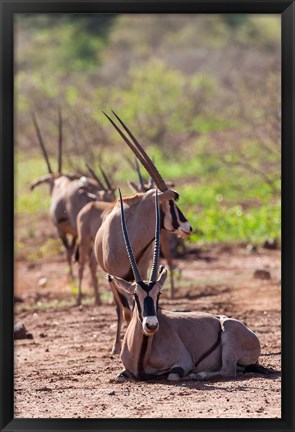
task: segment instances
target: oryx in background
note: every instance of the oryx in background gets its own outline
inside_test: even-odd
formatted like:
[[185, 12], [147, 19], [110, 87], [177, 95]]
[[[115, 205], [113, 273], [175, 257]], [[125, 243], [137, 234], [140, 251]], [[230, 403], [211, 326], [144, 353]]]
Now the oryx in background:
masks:
[[[129, 378], [144, 379], [157, 375], [168, 374], [168, 380], [175, 381], [185, 377], [192, 379], [204, 379], [219, 375], [226, 377], [235, 377], [237, 368], [265, 373], [267, 369], [257, 365], [260, 354], [260, 343], [257, 336], [240, 321], [222, 316], [216, 316], [206, 313], [170, 312], [159, 307], [159, 297], [167, 276], [167, 270], [163, 267], [159, 268], [160, 236], [161, 219], [159, 205], [160, 195], [153, 193], [153, 199], [155, 206], [154, 214], [150, 213], [140, 221], [144, 230], [145, 225], [152, 225], [155, 230], [155, 241], [151, 274], [148, 280], [142, 273], [138, 261], [135, 244], [133, 244], [135, 225], [128, 224], [126, 203], [120, 196], [122, 228], [127, 254], [130, 264], [126, 269], [126, 274], [131, 266], [134, 281], [116, 276], [109, 276], [110, 283], [115, 284], [119, 293], [126, 292], [134, 296], [135, 302], [132, 318], [124, 337], [121, 353], [121, 359], [125, 369], [116, 377], [119, 382]], [[156, 223], [151, 224], [151, 218], [156, 219]]]
[[97, 266], [97, 262], [93, 250], [93, 246], [96, 234], [101, 225], [105, 215], [111, 211], [114, 206], [114, 202], [108, 202], [100, 200], [102, 201], [94, 201], [90, 202], [83, 207], [78, 214], [77, 219], [77, 233], [78, 235], [75, 259], [78, 263], [78, 293], [77, 302], [81, 305], [82, 297], [82, 284], [85, 266], [87, 261], [88, 262], [91, 275], [92, 285], [94, 289], [95, 299], [97, 299], [98, 293]]
[[73, 280], [72, 259], [77, 237], [76, 217], [82, 207], [89, 202], [99, 198], [104, 199], [114, 199], [114, 194], [111, 198], [109, 191], [103, 190], [101, 186], [96, 179], [86, 177], [75, 174], [67, 174], [62, 172], [62, 116], [59, 109], [58, 120], [58, 152], [57, 157], [58, 161], [57, 172], [53, 171], [39, 126], [37, 120], [36, 115], [32, 114], [33, 121], [40, 147], [47, 165], [48, 174], [35, 180], [31, 185], [31, 190], [40, 185], [46, 183], [49, 185], [50, 195], [51, 198], [49, 211], [50, 217], [66, 250], [69, 273]]
[[[132, 133], [118, 116], [114, 114], [125, 130], [127, 135], [117, 126], [109, 116], [107, 117], [144, 167], [152, 178], [156, 186], [160, 190], [159, 197], [161, 217], [161, 229], [171, 232], [181, 237], [186, 237], [190, 235], [192, 227], [176, 204], [178, 193], [169, 188], [153, 163]], [[155, 189], [122, 198], [126, 214], [127, 224], [131, 233], [134, 252], [142, 275], [146, 275], [153, 251], [154, 235], [154, 221], [153, 216]], [[94, 250], [97, 261], [105, 272], [122, 278], [129, 281], [133, 281], [133, 274], [125, 248], [123, 236], [121, 230], [120, 204], [118, 201], [113, 209], [106, 215], [96, 235], [94, 246]], [[115, 299], [118, 321], [115, 342], [113, 346], [113, 353], [119, 353], [121, 345], [120, 336], [122, 313], [128, 323], [131, 318], [131, 312], [128, 302], [127, 295], [119, 294], [110, 282]]]
[[88, 260], [92, 284], [94, 290], [95, 304], [99, 306], [100, 302], [98, 291], [98, 282], [96, 273], [97, 269], [97, 264], [93, 250], [93, 245], [96, 233], [102, 222], [104, 215], [113, 208], [115, 200], [115, 189], [110, 180], [100, 165], [99, 167], [105, 181], [106, 187], [101, 181], [91, 167], [87, 165], [88, 170], [102, 188], [102, 191], [95, 194], [87, 194], [94, 199], [90, 202], [89, 202], [80, 210], [75, 219], [77, 231], [77, 245], [75, 255], [75, 259], [78, 263], [78, 287], [77, 304], [80, 305], [82, 301], [82, 283], [85, 265]]

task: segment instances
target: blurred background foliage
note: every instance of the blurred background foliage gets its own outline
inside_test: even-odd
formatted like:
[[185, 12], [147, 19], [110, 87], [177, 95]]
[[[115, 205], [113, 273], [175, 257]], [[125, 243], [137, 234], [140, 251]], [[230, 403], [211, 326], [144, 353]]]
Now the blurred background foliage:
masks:
[[30, 193], [27, 186], [35, 177], [46, 173], [46, 168], [41, 156], [32, 123], [31, 112], [36, 112], [52, 160], [56, 161], [57, 125], [57, 109], [61, 106], [64, 120], [64, 150], [65, 168], [71, 169], [74, 164], [84, 169], [86, 160], [95, 165], [101, 163], [113, 176], [115, 183], [128, 193], [126, 180], [137, 180], [125, 157], [133, 157], [101, 112], [113, 109], [124, 119], [155, 161], [165, 179], [173, 181], [181, 197], [180, 203], [195, 229], [191, 242], [246, 242], [259, 243], [270, 237], [280, 239], [280, 66], [280, 17], [276, 15], [156, 15], [21, 14], [15, 18], [15, 85], [16, 191], [18, 215], [46, 213], [49, 200], [43, 188]]

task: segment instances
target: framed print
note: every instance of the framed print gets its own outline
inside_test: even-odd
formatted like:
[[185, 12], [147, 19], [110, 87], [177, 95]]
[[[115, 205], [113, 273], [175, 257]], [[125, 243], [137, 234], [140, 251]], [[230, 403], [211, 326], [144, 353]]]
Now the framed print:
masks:
[[1, 270], [1, 431], [60, 430], [131, 430], [294, 431], [294, 271], [294, 149], [294, 1], [202, 2], [46, 1], [38, 2], [1, 0]]

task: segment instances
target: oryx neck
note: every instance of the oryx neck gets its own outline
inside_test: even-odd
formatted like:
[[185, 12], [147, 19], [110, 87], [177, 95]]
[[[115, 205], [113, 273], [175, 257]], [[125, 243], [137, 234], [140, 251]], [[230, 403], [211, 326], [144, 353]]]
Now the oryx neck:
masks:
[[[132, 340], [132, 345], [131, 349], [132, 355], [137, 366], [136, 371], [139, 379], [144, 380], [147, 376], [145, 369], [145, 365], [149, 358], [151, 351], [152, 344], [154, 335], [148, 336], [143, 333], [142, 328], [141, 321], [140, 323], [138, 312], [136, 307], [132, 319], [133, 323]], [[130, 324], [127, 330], [129, 330]]]

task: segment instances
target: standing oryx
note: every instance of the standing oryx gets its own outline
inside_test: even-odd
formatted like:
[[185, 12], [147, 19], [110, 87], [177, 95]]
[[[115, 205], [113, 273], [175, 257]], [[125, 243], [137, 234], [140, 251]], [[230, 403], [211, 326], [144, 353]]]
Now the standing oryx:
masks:
[[[128, 378], [146, 379], [154, 375], [168, 374], [168, 380], [174, 381], [189, 375], [188, 379], [203, 379], [218, 375], [227, 377], [231, 376], [235, 377], [238, 366], [245, 371], [250, 370], [264, 373], [267, 369], [257, 364], [260, 353], [260, 344], [257, 336], [240, 321], [222, 316], [216, 316], [205, 313], [180, 313], [167, 311], [159, 307], [159, 298], [162, 288], [167, 276], [167, 270], [163, 267], [159, 270], [160, 232], [160, 213], [157, 192], [155, 196], [156, 222], [152, 225], [155, 230], [155, 242], [153, 263], [150, 278], [146, 280], [137, 264], [137, 257], [133, 242], [133, 231], [137, 228], [129, 223], [129, 229], [127, 230], [128, 221], [125, 220], [126, 205], [121, 197], [121, 207], [122, 229], [128, 257], [135, 281], [131, 283], [128, 279], [122, 279], [115, 276], [109, 276], [109, 282], [115, 284], [119, 293], [127, 292], [134, 296], [135, 304], [131, 321], [125, 334], [121, 353], [121, 357], [125, 370], [117, 376], [118, 382]], [[146, 224], [150, 225], [152, 214], [148, 214], [141, 222], [143, 230]], [[126, 272], [130, 271], [128, 265]]]
[[[173, 299], [174, 297], [174, 287], [175, 289], [174, 280], [174, 272], [175, 266], [173, 262], [172, 243], [177, 245], [180, 241], [184, 242], [183, 238], [174, 236], [170, 232], [163, 230], [161, 234], [161, 241], [160, 248], [161, 254], [166, 261], [169, 269], [170, 279], [170, 298]], [[136, 183], [130, 181], [128, 183], [131, 189], [135, 192], [146, 192], [153, 188], [153, 181], [154, 180], [150, 179], [149, 183], [145, 183], [141, 175], [139, 165], [137, 159], [135, 159], [135, 165], [138, 176], [139, 182], [138, 186]], [[174, 187], [174, 183], [165, 183], [170, 187]]]
[[77, 218], [77, 234], [78, 234], [75, 258], [78, 263], [78, 295], [77, 300], [78, 304], [81, 304], [82, 298], [82, 283], [85, 265], [88, 259], [89, 268], [91, 274], [92, 284], [94, 289], [95, 297], [97, 299], [98, 287], [98, 282], [96, 273], [97, 271], [97, 262], [94, 255], [93, 246], [96, 234], [101, 225], [105, 215], [113, 209], [115, 202], [99, 201], [93, 201], [86, 204], [79, 212]]
[[[154, 238], [154, 223], [153, 216], [155, 188], [143, 193], [138, 193], [132, 196], [124, 197], [123, 201], [125, 208], [127, 223], [130, 229], [134, 251], [141, 272], [145, 278], [152, 255]], [[124, 241], [121, 230], [120, 206], [118, 202], [105, 218], [96, 235], [94, 247], [95, 256], [102, 269], [106, 272], [129, 281], [133, 281], [133, 275], [125, 249]], [[182, 237], [187, 237], [192, 231], [191, 226], [175, 203], [178, 198], [178, 193], [168, 187], [155, 166], [144, 150], [124, 123], [115, 115], [129, 136], [130, 140], [121, 129], [107, 116], [113, 125], [149, 173], [160, 192], [159, 197], [161, 216], [161, 228]], [[118, 316], [116, 337], [112, 353], [119, 353], [121, 345], [120, 335], [122, 312], [127, 322], [131, 320], [131, 313], [126, 295], [116, 292], [118, 291], [111, 285], [116, 303]]]
[[51, 198], [49, 214], [51, 219], [66, 250], [70, 277], [73, 278], [72, 265], [72, 257], [74, 250], [77, 237], [76, 218], [79, 211], [84, 205], [100, 196], [103, 199], [109, 196], [109, 192], [102, 189], [100, 184], [98, 184], [96, 179], [83, 177], [75, 174], [68, 174], [62, 173], [62, 118], [60, 110], [59, 112], [59, 121], [58, 128], [59, 132], [58, 141], [58, 165], [57, 172], [53, 172], [38, 123], [35, 115], [33, 114], [33, 122], [41, 149], [46, 162], [49, 174], [34, 181], [31, 185], [31, 191], [37, 186], [45, 183], [49, 184]]

